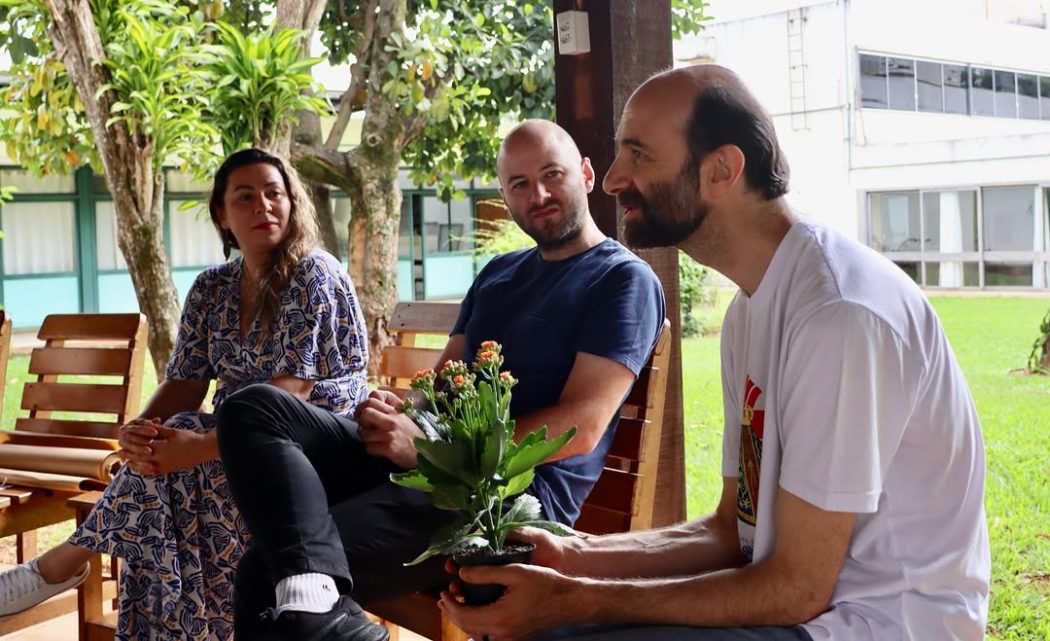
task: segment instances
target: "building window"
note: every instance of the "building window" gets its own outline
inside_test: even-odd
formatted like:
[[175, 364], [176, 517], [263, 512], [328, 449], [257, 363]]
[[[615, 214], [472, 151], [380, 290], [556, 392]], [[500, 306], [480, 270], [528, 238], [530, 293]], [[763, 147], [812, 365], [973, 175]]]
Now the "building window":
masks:
[[870, 245], [895, 263], [919, 283], [930, 287], [1047, 287], [1050, 268], [1050, 188], [1039, 189], [1030, 185], [972, 189], [878, 192], [868, 193]]
[[971, 81], [971, 114], [985, 116], [995, 116], [993, 70], [974, 67], [970, 69]]
[[861, 87], [862, 91], [862, 106], [870, 108], [888, 108], [888, 102], [886, 57], [861, 54], [860, 59]]
[[916, 66], [916, 72], [918, 107], [919, 111], [934, 112], [944, 112], [944, 98], [942, 74], [942, 64], [922, 61], [917, 61]]
[[1021, 118], [1032, 119], [1040, 119], [1039, 91], [1039, 80], [1038, 76], [1026, 74], [1017, 74], [1018, 111]]
[[984, 251], [1032, 251], [1038, 248], [1041, 239], [1036, 235], [1033, 245], [1033, 233], [1035, 229], [1034, 207], [1035, 203], [1035, 190], [1031, 185], [1017, 187], [1001, 187], [983, 188], [982, 194], [984, 245]]
[[996, 115], [1002, 117], [1017, 118], [1016, 78], [1016, 74], [1012, 72], [997, 70], [994, 72], [995, 94], [995, 103]]
[[901, 192], [899, 193], [876, 193], [871, 195], [871, 246], [881, 252], [917, 252], [921, 249], [920, 210], [918, 192]]
[[969, 71], [966, 66], [945, 64], [943, 68], [944, 96], [944, 107], [946, 113], [969, 114]]
[[28, 170], [13, 168], [8, 169], [0, 169], [0, 187], [14, 187], [18, 195], [37, 194], [71, 194], [75, 192], [75, 180], [73, 175], [64, 176], [51, 174], [39, 177], [33, 176]]
[[889, 108], [901, 110], [915, 110], [916, 105], [915, 96], [915, 61], [901, 58], [887, 58], [887, 64], [889, 95]]
[[74, 247], [75, 239], [74, 206], [73, 202], [9, 202], [0, 209], [0, 221], [5, 237], [3, 248], [3, 266], [5, 275], [67, 274], [75, 271]]
[[224, 262], [222, 243], [204, 205], [181, 210], [180, 207], [184, 201], [173, 200], [169, 202], [170, 245], [171, 263], [173, 268], [200, 267], [214, 265]]
[[1039, 79], [1040, 103], [1041, 118], [1044, 120], [1050, 120], [1050, 77], [1044, 76]]
[[108, 271], [127, 270], [127, 265], [118, 245], [118, 235], [114, 203], [110, 201], [98, 201], [96, 205], [96, 240], [97, 266], [100, 271]]

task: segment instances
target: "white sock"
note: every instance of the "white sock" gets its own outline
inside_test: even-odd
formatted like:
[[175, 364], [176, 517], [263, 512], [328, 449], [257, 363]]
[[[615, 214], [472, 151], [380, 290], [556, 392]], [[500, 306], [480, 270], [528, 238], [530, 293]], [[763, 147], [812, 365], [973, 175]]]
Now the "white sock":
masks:
[[316, 613], [330, 612], [340, 597], [333, 579], [330, 575], [316, 573], [307, 573], [284, 578], [276, 585], [276, 610], [278, 615], [284, 611], [296, 611]]

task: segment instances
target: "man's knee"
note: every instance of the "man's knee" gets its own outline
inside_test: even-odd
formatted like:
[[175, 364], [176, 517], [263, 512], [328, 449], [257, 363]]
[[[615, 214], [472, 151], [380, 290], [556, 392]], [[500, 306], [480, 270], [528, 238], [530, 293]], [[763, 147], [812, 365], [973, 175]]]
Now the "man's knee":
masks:
[[241, 441], [245, 436], [262, 434], [270, 430], [282, 428], [282, 421], [278, 420], [283, 401], [282, 395], [286, 393], [269, 384], [252, 384], [230, 395], [221, 405], [216, 412], [217, 436], [221, 450], [224, 442], [230, 443]]

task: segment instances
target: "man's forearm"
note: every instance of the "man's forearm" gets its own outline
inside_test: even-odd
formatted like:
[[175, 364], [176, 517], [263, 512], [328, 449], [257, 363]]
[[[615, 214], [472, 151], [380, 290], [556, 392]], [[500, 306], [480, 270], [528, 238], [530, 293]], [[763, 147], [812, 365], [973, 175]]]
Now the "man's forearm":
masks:
[[744, 561], [741, 555], [735, 529], [720, 527], [712, 514], [702, 519], [654, 530], [616, 534], [575, 540], [568, 545], [557, 569], [565, 574], [601, 578], [656, 577], [691, 575], [741, 565]]
[[785, 626], [801, 624], [817, 616], [827, 608], [829, 595], [819, 594], [794, 578], [792, 573], [770, 564], [757, 564], [705, 573], [699, 576], [619, 580], [579, 578], [570, 602], [579, 611], [582, 623], [652, 624], [715, 627], [770, 625]]

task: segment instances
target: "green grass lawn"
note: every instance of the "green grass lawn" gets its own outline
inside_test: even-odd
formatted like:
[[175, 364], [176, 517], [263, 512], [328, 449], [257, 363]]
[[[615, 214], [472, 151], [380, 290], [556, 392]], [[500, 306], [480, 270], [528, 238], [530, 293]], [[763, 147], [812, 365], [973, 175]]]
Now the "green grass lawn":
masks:
[[[1013, 298], [935, 297], [931, 300], [942, 320], [954, 350], [972, 390], [982, 425], [987, 455], [987, 482], [986, 505], [993, 563], [993, 577], [989, 621], [989, 638], [1007, 640], [1050, 639], [1050, 377], [1015, 376], [1010, 372], [1024, 365], [1041, 319], [1050, 304], [1049, 300]], [[711, 510], [717, 501], [720, 485], [722, 410], [718, 336], [707, 336], [683, 341], [683, 364], [688, 513], [693, 518]], [[719, 299], [719, 310], [729, 303], [727, 295]]]
[[[993, 581], [989, 623], [989, 638], [1006, 640], [1050, 639], [1050, 378], [1012, 375], [1011, 371], [1024, 365], [1038, 324], [1050, 303], [1044, 299], [959, 297], [935, 297], [932, 302], [940, 315], [973, 392], [984, 431], [988, 464], [986, 503], [993, 559]], [[683, 361], [688, 514], [692, 518], [713, 509], [720, 489], [722, 410], [718, 335], [712, 334], [683, 341]], [[13, 425], [29, 358], [12, 356], [9, 366], [2, 425], [7, 430]], [[715, 328], [732, 294], [721, 291], [714, 309], [697, 310], [702, 328]], [[67, 529], [58, 529], [50, 536], [41, 535], [42, 548], [69, 534]], [[156, 382], [148, 358], [144, 399]]]

